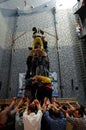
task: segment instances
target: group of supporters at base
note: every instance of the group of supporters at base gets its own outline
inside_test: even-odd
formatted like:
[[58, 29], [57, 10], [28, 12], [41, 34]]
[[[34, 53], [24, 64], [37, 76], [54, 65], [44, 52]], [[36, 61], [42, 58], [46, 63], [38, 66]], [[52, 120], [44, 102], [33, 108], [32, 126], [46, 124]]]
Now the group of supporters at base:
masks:
[[86, 130], [86, 108], [80, 105], [76, 102], [76, 108], [69, 103], [68, 101], [65, 101], [64, 105], [59, 102], [57, 98], [52, 98], [52, 103], [50, 103], [49, 98], [45, 97], [44, 100], [42, 107], [40, 103], [37, 99], [36, 99], [31, 102], [30, 99], [22, 97], [23, 98], [17, 99], [18, 98], [13, 98], [13, 99], [9, 106], [4, 107], [0, 112], [0, 130]]

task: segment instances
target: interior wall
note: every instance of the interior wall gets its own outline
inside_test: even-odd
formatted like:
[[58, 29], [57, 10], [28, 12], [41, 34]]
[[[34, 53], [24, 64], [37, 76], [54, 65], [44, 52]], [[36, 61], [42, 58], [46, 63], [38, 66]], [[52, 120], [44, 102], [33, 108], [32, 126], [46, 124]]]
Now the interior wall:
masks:
[[1, 8], [3, 7], [3, 2], [4, 1], [0, 2], [0, 20], [1, 18], [0, 27], [0, 98], [7, 98], [8, 96], [9, 87], [8, 89], [9, 83], [10, 68], [11, 52], [12, 37], [14, 30], [13, 32], [14, 28], [14, 25], [15, 17], [10, 17], [12, 13], [12, 12], [5, 9], [6, 8]]
[[3, 94], [3, 96], [6, 95], [6, 90], [7, 90], [6, 86], [3, 85], [7, 83], [4, 83], [3, 79], [6, 78], [8, 77], [6, 76], [5, 78], [5, 76], [4, 74], [3, 76], [4, 70], [6, 75], [8, 75], [7, 72], [8, 74], [7, 70], [8, 72], [8, 66], [7, 68], [5, 67], [6, 63], [4, 61], [6, 52], [7, 54], [8, 52], [6, 46], [5, 48], [6, 40], [7, 26], [6, 20], [3, 16], [1, 12], [0, 10], [0, 20], [1, 18], [0, 27], [0, 96], [1, 98]]
[[75, 22], [76, 24], [75, 16], [73, 14], [73, 10], [71, 9], [65, 9], [67, 10], [61, 9], [62, 10], [57, 9], [58, 15], [57, 13], [58, 22], [58, 26], [59, 46], [60, 49], [59, 50], [60, 57], [61, 71], [62, 82], [63, 88], [64, 86], [63, 93], [64, 97], [76, 97], [81, 104], [86, 104], [85, 99], [84, 87], [83, 86], [80, 75], [80, 70], [77, 65], [76, 62], [75, 53], [76, 55], [75, 48], [76, 48], [79, 43], [80, 45], [80, 40], [79, 40], [75, 30]]

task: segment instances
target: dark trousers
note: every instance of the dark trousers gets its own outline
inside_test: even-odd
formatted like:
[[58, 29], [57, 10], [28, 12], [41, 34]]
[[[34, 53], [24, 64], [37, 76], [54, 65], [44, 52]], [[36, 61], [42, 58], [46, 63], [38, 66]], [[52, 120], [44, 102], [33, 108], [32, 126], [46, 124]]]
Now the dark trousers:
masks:
[[49, 99], [51, 103], [52, 97], [52, 90], [53, 89], [44, 87], [42, 88], [38, 88], [37, 94], [37, 98], [41, 103], [41, 105], [43, 105], [44, 99], [45, 97], [49, 98]]

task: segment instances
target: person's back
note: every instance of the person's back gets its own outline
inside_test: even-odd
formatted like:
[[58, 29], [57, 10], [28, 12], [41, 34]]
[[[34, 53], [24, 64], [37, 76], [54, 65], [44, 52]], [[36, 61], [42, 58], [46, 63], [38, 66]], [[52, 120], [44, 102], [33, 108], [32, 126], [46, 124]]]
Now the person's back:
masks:
[[25, 117], [23, 118], [24, 120], [23, 119], [24, 123], [24, 130], [40, 130], [40, 128], [41, 116], [40, 118], [41, 111], [37, 111], [39, 112], [36, 114], [35, 113], [31, 113], [31, 114], [26, 116], [26, 111], [24, 114]]
[[49, 111], [46, 111], [44, 115], [45, 119], [49, 125], [50, 130], [66, 130], [66, 119], [59, 116], [58, 117], [54, 117], [54, 118], [50, 116]]
[[66, 117], [67, 121], [68, 121], [72, 124], [73, 128], [73, 130], [86, 130], [86, 117], [84, 117], [84, 108], [83, 110], [81, 106], [80, 108], [74, 110], [73, 113], [73, 117], [70, 117], [68, 113], [66, 113]]
[[41, 112], [40, 108], [40, 104], [37, 104], [38, 111], [36, 114], [34, 106], [30, 106], [28, 107], [28, 111], [25, 111], [23, 114], [24, 130], [40, 130], [41, 126], [42, 110]]

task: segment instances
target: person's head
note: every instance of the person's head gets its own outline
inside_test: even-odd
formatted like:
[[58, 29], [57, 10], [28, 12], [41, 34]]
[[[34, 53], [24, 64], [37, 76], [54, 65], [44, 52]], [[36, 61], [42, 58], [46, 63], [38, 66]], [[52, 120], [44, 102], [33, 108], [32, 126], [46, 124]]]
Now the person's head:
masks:
[[49, 112], [50, 117], [52, 117], [54, 114], [54, 112], [50, 107]]
[[32, 112], [36, 113], [37, 111], [37, 106], [31, 104], [31, 105], [28, 106], [28, 114], [32, 113]]
[[23, 115], [24, 109], [23, 107], [21, 110], [20, 108], [19, 115], [21, 118]]
[[55, 110], [54, 113], [54, 118], [60, 118], [61, 117], [61, 113], [60, 110]]
[[53, 110], [51, 107], [49, 110], [49, 116], [50, 114], [51, 118], [56, 119], [61, 117], [61, 113], [60, 110]]
[[37, 31], [36, 27], [33, 27], [32, 30], [34, 33], [37, 33]]
[[32, 78], [32, 83], [39, 82], [41, 81], [40, 77], [37, 75]]
[[77, 109], [73, 112], [73, 116], [77, 118], [83, 117], [84, 113], [81, 109]]
[[4, 108], [4, 110], [9, 112], [9, 105], [5, 105], [7, 106]]
[[82, 105], [80, 105], [80, 110], [84, 112], [85, 114], [85, 107]]
[[2, 104], [4, 105], [1, 105], [1, 111], [4, 110], [7, 105], [6, 104]]
[[78, 113], [79, 117], [83, 117], [84, 115], [84, 111], [80, 109], [79, 108]]
[[32, 83], [33, 85], [38, 83], [38, 80], [36, 78], [32, 78]]
[[67, 110], [67, 109], [66, 105], [64, 105], [61, 107], [65, 110]]

